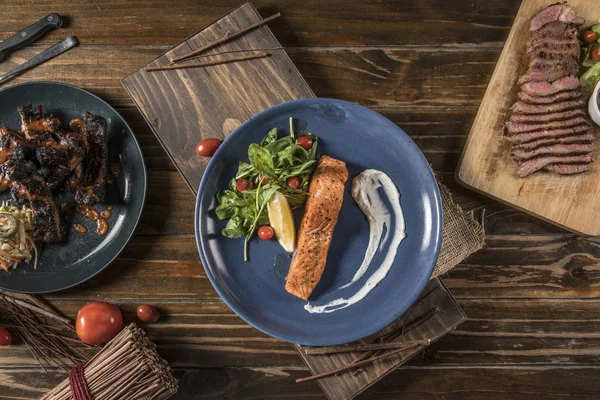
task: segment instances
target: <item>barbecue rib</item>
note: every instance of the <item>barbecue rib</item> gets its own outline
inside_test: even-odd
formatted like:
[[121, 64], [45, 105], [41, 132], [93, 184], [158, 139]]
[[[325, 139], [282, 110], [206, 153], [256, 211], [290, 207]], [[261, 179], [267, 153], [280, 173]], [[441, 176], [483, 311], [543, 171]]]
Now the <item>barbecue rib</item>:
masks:
[[85, 131], [87, 136], [88, 150], [84, 162], [84, 170], [81, 185], [77, 190], [75, 196], [76, 203], [80, 204], [93, 205], [104, 200], [105, 194], [105, 188], [108, 171], [108, 148], [107, 125], [106, 120], [102, 117], [94, 115], [88, 112], [84, 115]]
[[71, 121], [67, 130], [63, 128], [59, 119], [51, 115], [45, 116], [41, 107], [34, 108], [29, 104], [17, 108], [21, 119], [21, 132], [16, 132], [4, 127], [0, 127], [0, 191], [11, 189], [11, 194], [18, 204], [28, 204], [33, 212], [34, 238], [40, 242], [53, 243], [63, 240], [66, 232], [64, 221], [54, 201], [52, 192], [65, 186], [75, 193], [75, 201], [80, 204], [93, 205], [104, 200], [108, 166], [108, 137], [106, 120], [102, 117], [88, 113]]
[[589, 164], [593, 162], [594, 138], [586, 111], [586, 102], [580, 100], [582, 92], [578, 78], [580, 45], [577, 33], [577, 26], [585, 22], [564, 2], [552, 5], [543, 10], [531, 20], [530, 28], [531, 34], [527, 44], [528, 69], [519, 79], [520, 90], [517, 100], [510, 109], [512, 114], [505, 124], [507, 136], [512, 148], [510, 155], [518, 167], [517, 176], [524, 177], [542, 170], [563, 175], [570, 175], [589, 171]]

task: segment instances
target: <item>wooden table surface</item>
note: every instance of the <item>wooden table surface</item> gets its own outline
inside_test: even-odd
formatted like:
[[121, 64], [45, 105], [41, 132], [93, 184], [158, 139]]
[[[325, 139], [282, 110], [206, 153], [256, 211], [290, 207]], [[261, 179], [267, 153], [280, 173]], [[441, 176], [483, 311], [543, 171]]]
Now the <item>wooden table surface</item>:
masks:
[[[600, 239], [580, 237], [459, 187], [453, 180], [453, 173], [466, 137], [517, 10], [520, 0], [375, 0], [371, 1], [319, 0], [274, 1], [256, 0], [255, 4], [264, 16], [280, 11], [284, 16], [270, 26], [318, 97], [335, 97], [371, 107], [394, 121], [411, 135], [446, 184], [452, 189], [458, 202], [484, 220], [488, 246], [463, 262], [444, 278], [468, 316], [468, 320], [402, 369], [396, 371], [363, 394], [361, 399], [561, 399], [569, 396], [585, 399], [599, 397], [600, 349], [598, 342], [600, 327]], [[69, 18], [66, 28], [51, 33], [0, 63], [0, 72], [5, 72], [70, 33], [78, 36], [81, 46], [15, 79], [10, 84], [36, 80], [62, 81], [88, 89], [109, 101], [124, 115], [140, 140], [149, 172], [148, 196], [138, 232], [113, 266], [78, 288], [44, 297], [72, 318], [83, 304], [92, 300], [108, 300], [121, 306], [127, 321], [133, 320], [136, 306], [143, 301], [158, 306], [164, 315], [160, 322], [145, 326], [181, 380], [179, 399], [280, 398], [324, 398], [316, 383], [294, 384], [294, 379], [309, 372], [291, 345], [261, 334], [232, 313], [213, 290], [200, 263], [193, 235], [194, 198], [123, 89], [119, 80], [241, 3], [233, 0], [137, 1], [114, 0], [77, 2], [3, 0], [0, 5], [0, 40], [54, 11]], [[0, 349], [0, 399], [34, 399], [66, 377], [59, 369], [44, 374], [23, 345]]]

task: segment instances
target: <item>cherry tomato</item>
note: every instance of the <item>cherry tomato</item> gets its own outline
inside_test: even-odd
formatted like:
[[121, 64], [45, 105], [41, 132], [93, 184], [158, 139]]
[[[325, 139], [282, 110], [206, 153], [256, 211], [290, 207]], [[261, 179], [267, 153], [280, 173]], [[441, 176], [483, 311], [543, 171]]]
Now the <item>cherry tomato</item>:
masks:
[[160, 318], [160, 314], [156, 308], [150, 305], [144, 304], [141, 305], [137, 307], [137, 317], [141, 320], [147, 322], [152, 321], [156, 321]]
[[105, 302], [93, 302], [85, 305], [79, 310], [76, 321], [76, 332], [81, 341], [87, 344], [94, 345], [102, 344], [108, 341], [114, 337], [121, 331], [123, 323], [122, 314], [118, 307], [112, 304]]
[[270, 183], [269, 177], [265, 176], [262, 178], [261, 185], [266, 185]]
[[597, 33], [591, 30], [588, 30], [583, 33], [581, 38], [583, 43], [585, 44], [589, 44], [593, 42], [597, 39]]
[[299, 178], [294, 176], [295, 177], [289, 177], [286, 182], [288, 187], [289, 187], [292, 189], [298, 189], [300, 186], [300, 180]]
[[219, 147], [221, 143], [221, 141], [215, 138], [208, 138], [200, 141], [196, 147], [196, 152], [199, 156], [206, 157], [212, 157]]
[[593, 48], [591, 55], [592, 57], [595, 61], [600, 61], [600, 45]]
[[236, 187], [239, 192], [242, 192], [246, 190], [251, 190], [253, 187], [253, 182], [246, 179], [241, 178], [236, 181]]
[[12, 342], [12, 336], [10, 332], [6, 329], [4, 328], [0, 328], [0, 346], [7, 346], [11, 344]]
[[258, 230], [258, 237], [262, 240], [270, 240], [272, 239], [274, 235], [274, 231], [273, 230], [270, 226], [266, 225], [265, 226], [261, 226]]
[[309, 150], [312, 146], [313, 142], [311, 138], [307, 136], [302, 136], [297, 139], [297, 143], [306, 150]]

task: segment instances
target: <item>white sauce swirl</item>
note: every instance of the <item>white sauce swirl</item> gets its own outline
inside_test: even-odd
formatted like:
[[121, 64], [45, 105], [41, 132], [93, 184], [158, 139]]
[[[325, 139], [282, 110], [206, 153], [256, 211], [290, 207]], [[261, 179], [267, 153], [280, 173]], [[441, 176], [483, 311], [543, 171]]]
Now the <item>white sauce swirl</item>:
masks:
[[[367, 271], [377, 251], [383, 251], [391, 234], [391, 242], [387, 248], [384, 259], [379, 266], [372, 274], [363, 286], [358, 289], [355, 294], [347, 298], [339, 298], [322, 305], [315, 305], [308, 303], [304, 307], [309, 313], [330, 313], [347, 307], [365, 298], [387, 275], [393, 264], [399, 245], [406, 236], [404, 219], [400, 202], [400, 194], [393, 182], [386, 174], [377, 170], [369, 169], [364, 171], [353, 179], [352, 192], [353, 197], [369, 221], [370, 231], [369, 243], [362, 262], [351, 281], [337, 290], [343, 289], [355, 284]], [[392, 207], [392, 212], [387, 208], [380, 194], [380, 188], [384, 193]], [[383, 235], [384, 226], [388, 229]]]

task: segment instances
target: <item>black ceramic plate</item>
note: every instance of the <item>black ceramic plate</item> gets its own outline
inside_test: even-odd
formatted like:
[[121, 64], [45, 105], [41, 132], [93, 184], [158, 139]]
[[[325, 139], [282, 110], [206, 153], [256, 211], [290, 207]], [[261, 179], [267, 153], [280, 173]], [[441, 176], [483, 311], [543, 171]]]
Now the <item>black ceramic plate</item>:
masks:
[[[0, 91], [0, 124], [15, 130], [19, 130], [20, 120], [17, 110], [17, 106], [30, 103], [35, 106], [41, 104], [46, 114], [51, 113], [59, 117], [64, 124], [88, 111], [105, 117], [108, 123], [109, 137], [109, 163], [119, 162], [121, 169], [120, 177], [113, 179], [113, 184], [107, 184], [107, 195], [105, 203], [93, 207], [101, 212], [112, 205], [112, 216], [108, 219], [109, 231], [104, 237], [96, 234], [96, 223], [74, 211], [67, 241], [63, 244], [42, 246], [38, 268], [34, 269], [32, 264], [21, 263], [18, 267], [7, 273], [0, 269], [0, 288], [12, 291], [28, 293], [45, 293], [58, 291], [69, 288], [85, 281], [100, 272], [114, 260], [126, 245], [133, 233], [141, 214], [146, 192], [146, 170], [139, 145], [132, 131], [123, 118], [108, 104], [98, 97], [77, 87], [55, 82], [34, 82], [9, 87]], [[74, 223], [81, 223], [89, 229], [84, 235], [72, 229]], [[0, 194], [0, 200], [10, 200], [10, 193]]]

